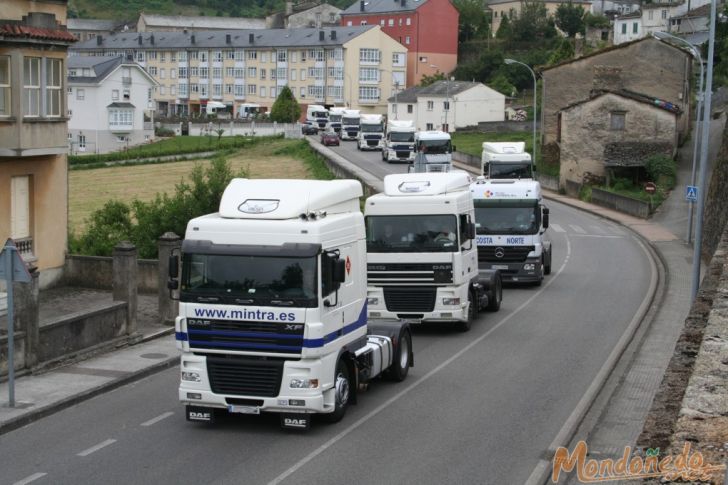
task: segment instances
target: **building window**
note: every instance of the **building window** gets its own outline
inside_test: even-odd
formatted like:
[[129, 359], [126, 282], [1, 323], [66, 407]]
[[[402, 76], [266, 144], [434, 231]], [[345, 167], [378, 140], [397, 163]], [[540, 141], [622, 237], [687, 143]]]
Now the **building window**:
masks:
[[300, 98], [305, 98], [306, 89], [305, 87], [301, 87], [300, 90]]
[[426, 129], [427, 131], [431, 131], [435, 128], [434, 127], [432, 123], [427, 123], [426, 125]]
[[261, 86], [260, 91], [260, 97], [266, 97], [266, 88], [265, 86]]
[[633, 22], [633, 27], [632, 32], [633, 34], [637, 34], [638, 32], [638, 24], [637, 22]]
[[11, 100], [10, 77], [10, 56], [0, 56], [0, 116], [11, 116]]
[[278, 68], [275, 70], [271, 69], [271, 74], [275, 73], [276, 75], [276, 79], [280, 79], [283, 80], [287, 79], [287, 68]]
[[[260, 71], [260, 78], [261, 80], [265, 80], [266, 79], [266, 75], [267, 71], [265, 68], [261, 68]], [[271, 70], [272, 74], [273, 74], [273, 69], [272, 72]]]
[[625, 23], [624, 22], [621, 26], [621, 33], [624, 35], [626, 35], [627, 31], [627, 24]]
[[244, 86], [242, 85], [236, 84], [234, 87], [234, 95], [239, 98], [244, 96]]
[[179, 62], [187, 62], [187, 52], [185, 51], [180, 51], [179, 54]]
[[381, 19], [380, 22], [380, 26], [383, 27], [385, 26], [385, 19]]
[[207, 79], [209, 76], [209, 71], [207, 67], [200, 67], [199, 70], [199, 77], [203, 79]]
[[352, 21], [347, 21], [347, 26], [352, 26]]
[[367, 25], [367, 21], [365, 20], [361, 20], [360, 23], [361, 26], [365, 26]]
[[444, 111], [449, 111], [450, 107], [450, 102], [448, 101], [444, 101], [443, 103], [443, 107]]
[[426, 63], [428, 59], [426, 56], [420, 56], [419, 58], [419, 62]]
[[153, 66], [148, 66], [147, 69], [148, 72], [151, 76], [156, 77], [158, 76], [158, 71], [157, 67]]
[[234, 60], [237, 61], [243, 61], [244, 59], [244, 51], [242, 50], [235, 50], [234, 53]]
[[176, 85], [170, 85], [170, 95], [175, 96], [176, 96]]
[[159, 71], [159, 75], [160, 79], [165, 79], [166, 75], [165, 74], [165, 68], [161, 68]]
[[170, 68], [170, 78], [172, 79], [176, 79], [177, 75], [177, 70], [174, 68]]
[[434, 108], [434, 101], [427, 101], [427, 109], [428, 111], [432, 111]]
[[661, 13], [661, 18], [664, 19], [662, 20], [667, 19], [667, 10], [662, 10]]
[[287, 51], [285, 50], [280, 50], [278, 51], [277, 52], [277, 58], [278, 62], [287, 62]]
[[291, 79], [291, 81], [296, 81], [297, 79], [297, 72], [299, 72], [295, 69], [291, 69], [290, 73]]
[[214, 84], [213, 87], [213, 97], [221, 98], [222, 96], [222, 84]]
[[199, 68], [197, 67], [190, 67], [190, 77], [199, 77]]
[[234, 77], [234, 68], [232, 67], [226, 67], [225, 70], [225, 76], [228, 77]]
[[261, 55], [261, 63], [267, 63], [268, 61], [268, 52], [262, 52]]
[[412, 104], [408, 104], [407, 107], [407, 112], [408, 114], [412, 114], [413, 112], [413, 106]]
[[403, 19], [401, 18], [399, 18], [398, 23], [399, 26], [402, 26], [403, 24]]
[[610, 112], [610, 130], [621, 131], [625, 129], [625, 118], [626, 112]]
[[79, 134], [78, 139], [78, 148], [84, 151], [85, 151], [86, 147], [86, 136], [84, 135]]
[[191, 84], [190, 86], [189, 84], [190, 91], [192, 94], [196, 94], [199, 93], [199, 85], [197, 84]]
[[165, 63], [166, 61], [166, 52], [162, 51], [161, 53], [160, 51], [160, 62]]
[[391, 19], [391, 17], [388, 21], [388, 25], [389, 27], [393, 27], [394, 25], [394, 19]]
[[234, 68], [234, 78], [239, 79], [244, 79], [244, 68]]
[[225, 94], [233, 94], [233, 85], [231, 84], [225, 84]]
[[112, 101], [118, 101], [119, 99], [119, 91], [118, 89], [114, 89], [113, 91], [112, 89]]
[[81, 88], [77, 88], [76, 91], [76, 99], [79, 100], [84, 100], [85, 98], [85, 89]]
[[374, 83], [379, 82], [379, 69], [373, 68], [359, 68], [359, 81], [361, 82]]
[[408, 45], [411, 43], [411, 38], [410, 36], [406, 36], [405, 39], [405, 44]]
[[213, 56], [213, 61], [216, 62], [223, 62], [223, 55], [222, 51], [214, 51]]
[[379, 95], [379, 88], [371, 86], [359, 86], [359, 100], [365, 102], [378, 101], [380, 96]]
[[322, 86], [308, 86], [308, 94], [309, 96], [318, 100], [323, 100], [324, 96], [324, 87]]
[[197, 51], [199, 52], [198, 57], [200, 62], [207, 62], [208, 60], [208, 58], [207, 51]]
[[216, 68], [213, 68], [213, 78], [216, 79], [221, 79], [222, 77], [222, 68], [218, 67], [214, 67]]
[[177, 62], [177, 58], [175, 50], [170, 53], [170, 62]]
[[334, 13], [329, 13], [329, 22], [331, 23], [335, 23], [336, 21], [336, 14]]
[[187, 89], [188, 85], [186, 84], [179, 84], [178, 87], [178, 92], [180, 97], [185, 98], [188, 96], [188, 91]]
[[124, 126], [133, 126], [133, 110], [129, 109], [109, 109], [109, 127]]
[[301, 81], [305, 81], [306, 79], [306, 69], [301, 69], [300, 72], [300, 79]]
[[246, 53], [246, 58], [249, 60], [257, 60], [257, 51], [255, 50], [248, 50]]
[[327, 89], [328, 90], [327, 94], [329, 98], [332, 98], [338, 100], [343, 99], [343, 87], [341, 86], [328, 86]]
[[159, 88], [159, 92], [161, 96], [162, 96], [166, 95], [166, 90], [164, 85], [161, 85]]
[[206, 84], [199, 84], [199, 94], [201, 98], [207, 98], [208, 96], [208, 85]]
[[40, 58], [30, 57], [24, 58], [24, 116], [40, 116]]
[[251, 79], [255, 79], [257, 76], [257, 68], [255, 67], [249, 67], [248, 70], [248, 75], [247, 77]]
[[406, 64], [406, 53], [398, 52], [394, 52], [393, 55], [392, 61], [392, 65], [398, 67], [404, 67]]
[[252, 84], [248, 84], [247, 87], [247, 94], [250, 94], [255, 95], [257, 92], [257, 85]]
[[360, 51], [360, 63], [380, 63], [380, 50], [376, 49], [362, 48]]

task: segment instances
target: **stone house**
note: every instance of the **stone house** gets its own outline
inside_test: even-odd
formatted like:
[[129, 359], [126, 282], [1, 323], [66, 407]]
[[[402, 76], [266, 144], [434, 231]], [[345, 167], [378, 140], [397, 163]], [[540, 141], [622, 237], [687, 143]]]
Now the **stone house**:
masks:
[[592, 96], [560, 110], [557, 135], [561, 156], [560, 185], [565, 186], [566, 180], [581, 183], [586, 179], [609, 179], [615, 169], [642, 167], [648, 158], [656, 154], [674, 156], [678, 140], [677, 121], [681, 111], [677, 105], [661, 102], [651, 97], [624, 90], [615, 91], [601, 90], [592, 92]]
[[558, 161], [558, 138], [559, 113], [565, 108], [579, 102], [589, 99], [591, 91], [607, 89], [617, 91], [625, 90], [646, 95], [681, 107], [683, 114], [678, 117], [677, 124], [678, 137], [684, 137], [689, 127], [689, 117], [684, 114], [691, 111], [690, 87], [692, 58], [686, 51], [651, 38], [647, 38], [604, 49], [582, 57], [540, 69], [543, 89], [542, 122], [542, 143], [544, 147], [544, 158], [549, 153], [548, 162], [554, 163]]

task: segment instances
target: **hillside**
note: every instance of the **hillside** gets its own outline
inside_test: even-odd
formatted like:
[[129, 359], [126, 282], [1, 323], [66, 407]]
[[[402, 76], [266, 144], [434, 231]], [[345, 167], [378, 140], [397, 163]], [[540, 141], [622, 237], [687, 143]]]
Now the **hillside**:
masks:
[[[279, 11], [283, 11], [285, 7], [285, 0], [69, 0], [69, 16], [81, 18], [114, 19], [120, 19], [135, 20], [140, 12], [170, 15], [252, 17], [262, 18], [269, 14]], [[327, 3], [343, 8], [347, 7], [353, 2], [349, 0], [328, 0]]]

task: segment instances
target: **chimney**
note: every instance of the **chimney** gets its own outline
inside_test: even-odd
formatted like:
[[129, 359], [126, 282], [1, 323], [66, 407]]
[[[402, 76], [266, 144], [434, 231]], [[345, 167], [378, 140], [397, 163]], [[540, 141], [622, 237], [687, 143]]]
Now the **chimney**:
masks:
[[138, 45], [142, 45], [143, 41], [141, 33], [138, 37]]
[[153, 46], [155, 42], [154, 34], [151, 34], [150, 38], [150, 42]]
[[364, 0], [360, 0], [360, 10], [361, 12], [365, 11], [365, 2]]
[[325, 33], [322, 29], [322, 31], [319, 31], [319, 41], [324, 41], [325, 39]]
[[226, 34], [226, 44], [231, 44], [231, 34]]
[[292, 14], [293, 14], [293, 2], [291, 1], [286, 1], [285, 6], [285, 15], [288, 16]]
[[249, 44], [254, 44], [254, 33], [249, 33]]
[[336, 31], [334, 30], [333, 29], [330, 33], [330, 39], [332, 40], [336, 40]]
[[195, 34], [191, 35], [191, 44], [195, 44], [195, 35], [193, 35]]
[[101, 46], [103, 43], [103, 37], [100, 35], [99, 34], [96, 38], [96, 42], [98, 46]]

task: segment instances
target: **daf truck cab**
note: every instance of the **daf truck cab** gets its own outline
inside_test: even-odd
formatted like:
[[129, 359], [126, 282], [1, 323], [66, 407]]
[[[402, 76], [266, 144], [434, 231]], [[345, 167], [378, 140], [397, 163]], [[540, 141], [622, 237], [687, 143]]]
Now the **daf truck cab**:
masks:
[[525, 151], [525, 142], [483, 142], [482, 147], [482, 174], [489, 179], [533, 179], [533, 162], [530, 154]]
[[324, 106], [320, 105], [308, 105], [307, 107], [306, 122], [311, 125], [317, 128], [321, 131], [326, 130], [329, 120], [329, 112]]
[[385, 137], [385, 143], [382, 152], [382, 160], [387, 162], [398, 161], [413, 163], [415, 156], [414, 144], [415, 138], [415, 131], [414, 122], [410, 120], [389, 120], [387, 124], [387, 131]]
[[360, 150], [379, 150], [383, 149], [384, 143], [384, 122], [383, 115], [377, 114], [362, 114], [360, 120], [360, 129], [357, 138], [357, 148]]
[[499, 271], [479, 271], [477, 261], [477, 247], [475, 243], [475, 215], [468, 174], [461, 172], [446, 173], [420, 173], [387, 175], [384, 179], [384, 192], [368, 198], [365, 204], [367, 235], [367, 249], [368, 313], [370, 318], [396, 318], [415, 323], [426, 322], [443, 322], [464, 331], [469, 330], [480, 309], [499, 310], [502, 294]]
[[360, 127], [360, 119], [361, 115], [359, 110], [352, 110], [346, 109], [342, 116], [342, 128], [340, 132], [340, 140], [357, 140]]
[[413, 361], [410, 329], [405, 321], [367, 321], [366, 245], [364, 220], [358, 203], [363, 191], [359, 181], [267, 180], [233, 179], [224, 192], [218, 212], [190, 220], [180, 252], [170, 257], [170, 290], [179, 290], [179, 314], [175, 322], [177, 346], [181, 351], [179, 399], [186, 407], [187, 420], [210, 422], [221, 412], [246, 414], [279, 413], [282, 427], [307, 430], [313, 413], [325, 420], [339, 421], [349, 405], [356, 402], [359, 386], [383, 374], [394, 380], [404, 380]]
[[500, 270], [504, 282], [527, 282], [541, 285], [545, 275], [550, 274], [552, 262], [552, 243], [544, 236], [549, 224], [549, 209], [544, 206], [540, 184], [531, 180], [489, 180], [481, 176], [470, 186], [474, 201], [479, 265], [481, 269]]
[[329, 109], [329, 118], [328, 129], [337, 133], [338, 134], [341, 132], [343, 115], [346, 109], [342, 107], [333, 107]]
[[409, 171], [418, 173], [427, 172], [449, 172], [452, 168], [452, 152], [456, 149], [451, 143], [451, 138], [448, 133], [440, 131], [420, 131], [415, 133], [415, 145], [416, 153], [413, 165], [409, 167]]

